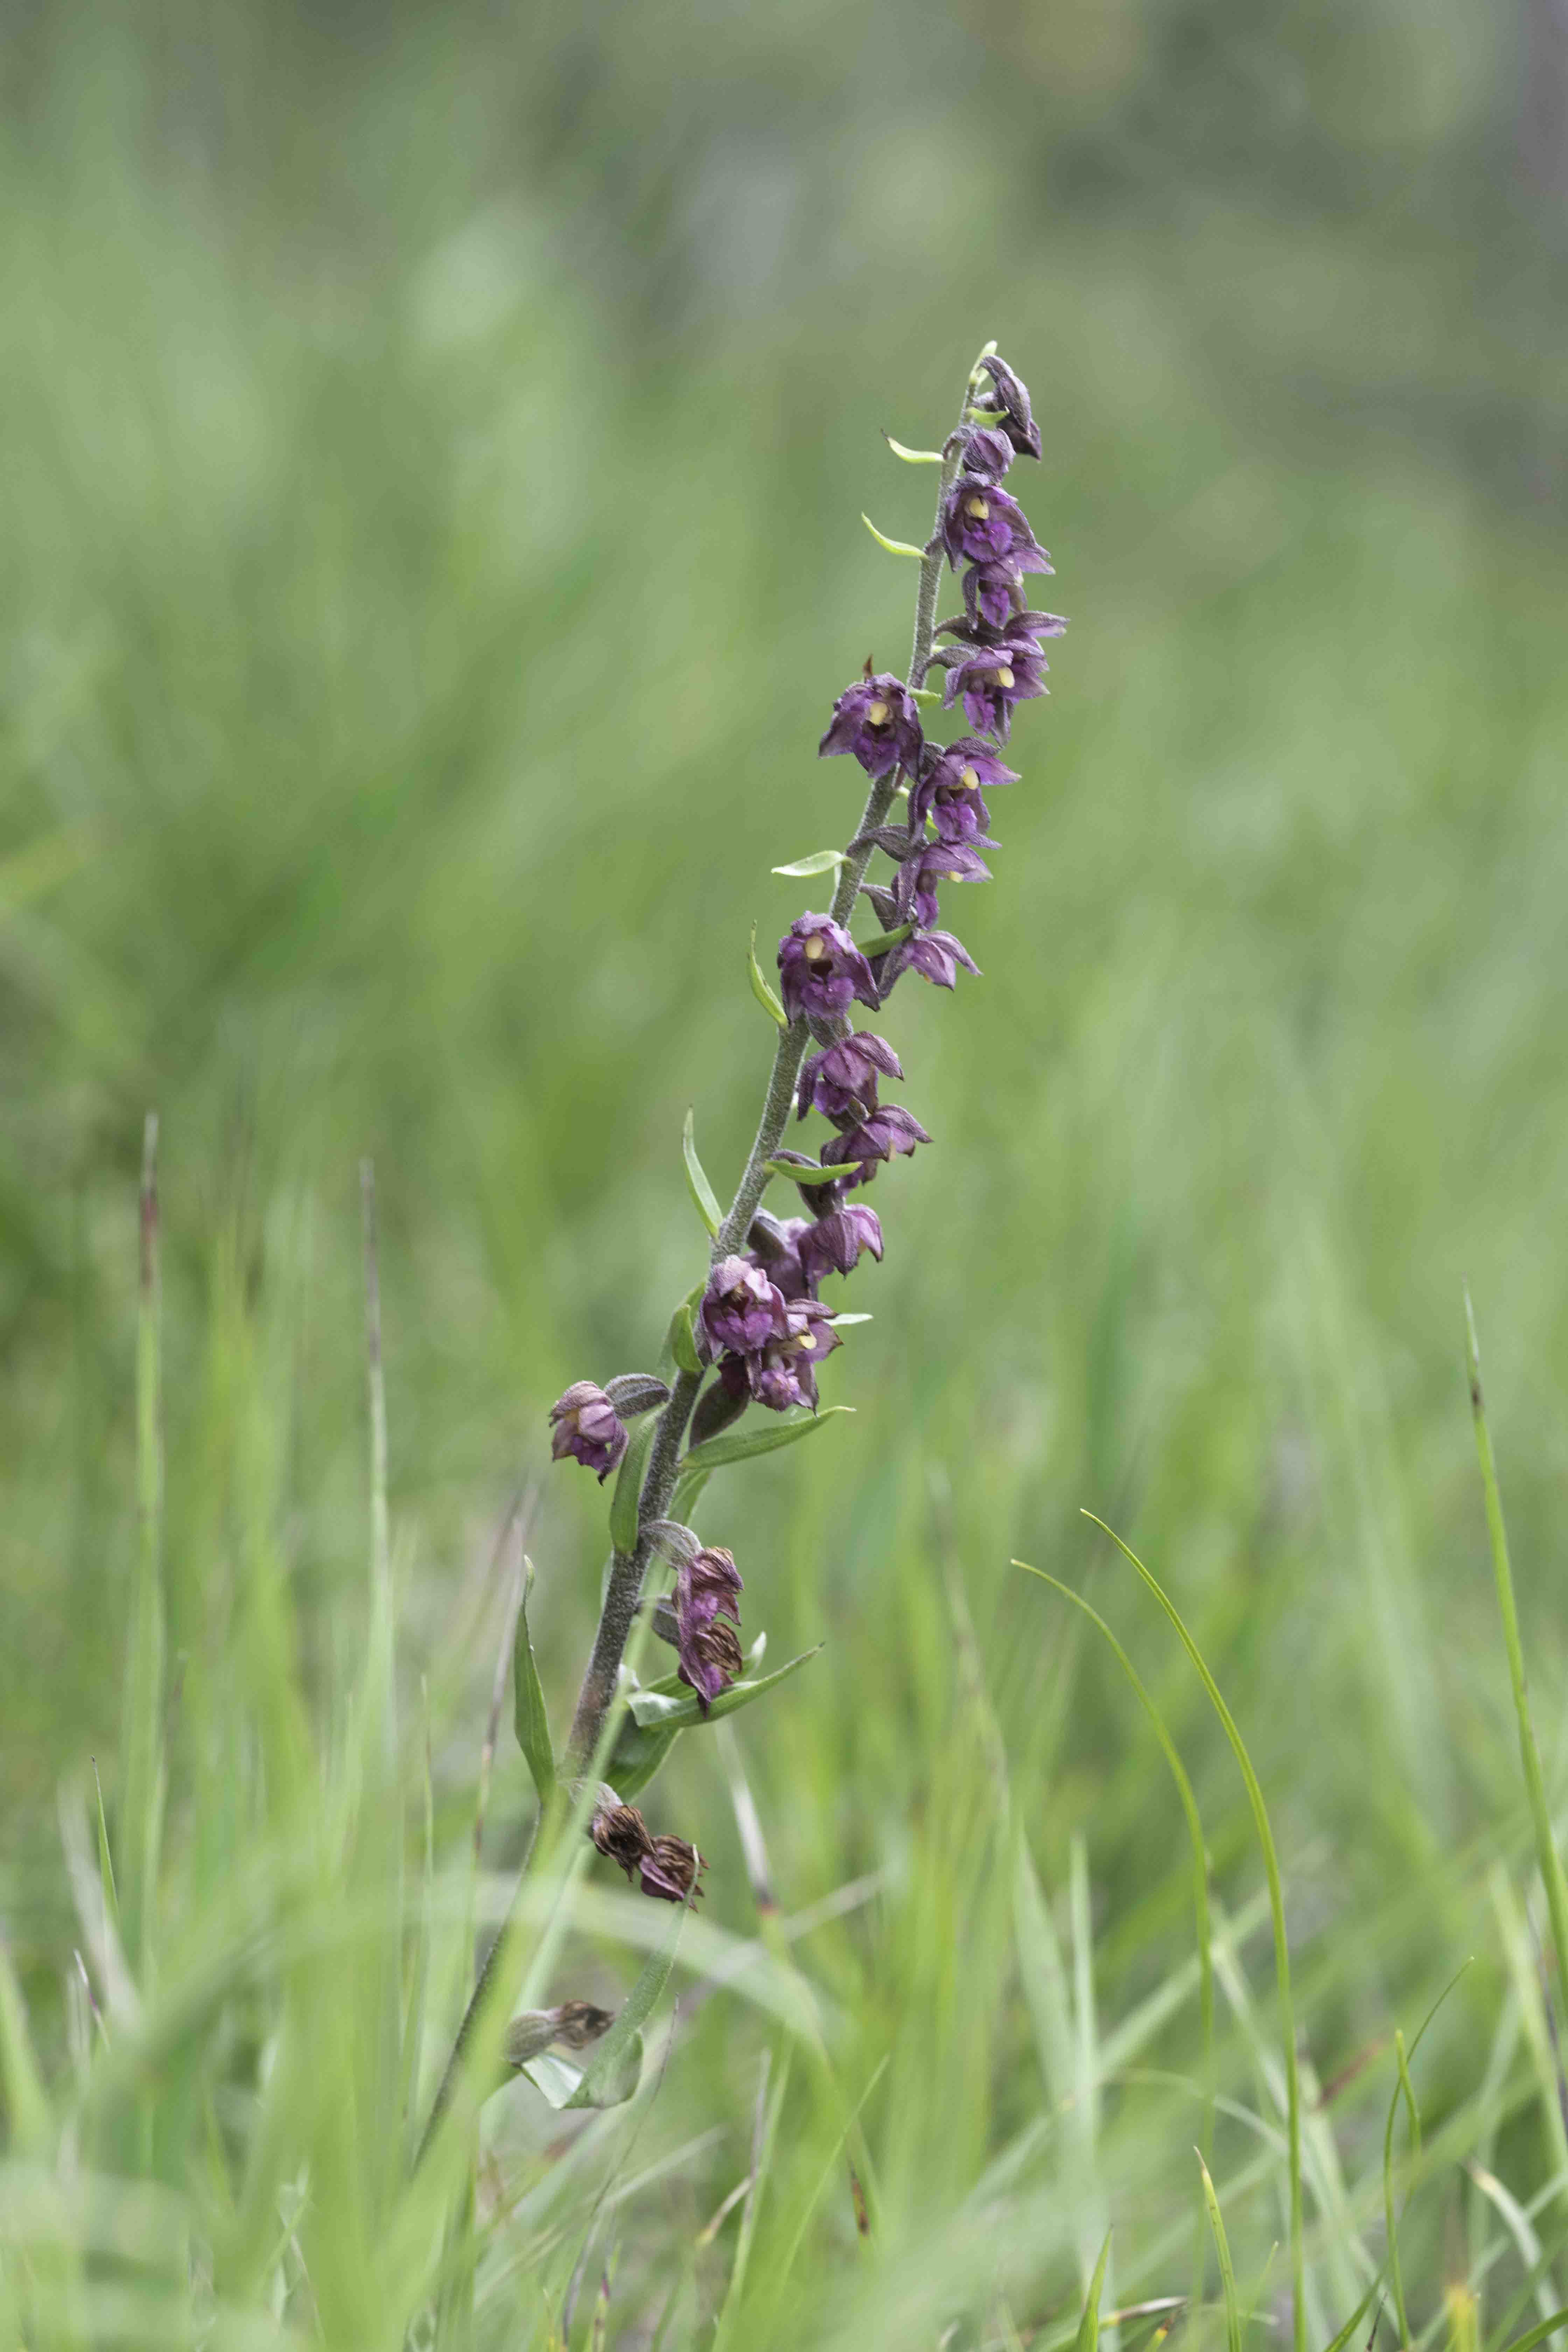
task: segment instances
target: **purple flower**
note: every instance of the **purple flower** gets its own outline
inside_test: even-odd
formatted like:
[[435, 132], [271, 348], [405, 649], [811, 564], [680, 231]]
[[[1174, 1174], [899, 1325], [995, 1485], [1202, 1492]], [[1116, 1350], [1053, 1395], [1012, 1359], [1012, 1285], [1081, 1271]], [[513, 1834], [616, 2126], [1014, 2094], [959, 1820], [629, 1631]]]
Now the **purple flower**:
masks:
[[952, 989], [960, 965], [977, 976], [979, 968], [955, 936], [942, 929], [917, 929], [912, 936], [896, 945], [876, 960], [879, 989], [885, 1002], [897, 980], [906, 969], [913, 969], [933, 984]]
[[1015, 551], [1012, 556], [972, 565], [964, 573], [962, 584], [965, 604], [972, 619], [980, 616], [998, 630], [1006, 628], [1015, 610], [1021, 609], [1025, 602], [1023, 576], [1026, 572], [1050, 574], [1055, 571], [1046, 551], [1037, 545]]
[[787, 1328], [784, 1301], [765, 1273], [747, 1257], [737, 1255], [725, 1257], [712, 1268], [698, 1313], [699, 1335], [702, 1349], [710, 1360], [725, 1349], [743, 1353], [761, 1347], [769, 1337], [784, 1335]]
[[819, 757], [852, 752], [868, 775], [879, 779], [900, 763], [912, 770], [919, 758], [922, 739], [917, 707], [908, 688], [892, 674], [868, 675], [837, 698], [832, 721], [819, 746]]
[[832, 1139], [823, 1150], [823, 1164], [836, 1166], [860, 1162], [858, 1182], [868, 1181], [868, 1166], [900, 1154], [912, 1154], [918, 1145], [931, 1140], [928, 1132], [910, 1113], [897, 1107], [884, 1106], [875, 1110], [864, 1123]]
[[938, 840], [915, 850], [900, 867], [895, 891], [901, 920], [908, 920], [911, 914], [922, 928], [935, 924], [939, 911], [936, 886], [942, 880], [959, 881], [990, 879], [990, 870], [976, 851], [962, 841]]
[[1001, 429], [1017, 451], [1040, 458], [1041, 439], [1037, 425], [1034, 422], [1028, 390], [1005, 362], [992, 355], [980, 363], [992, 379], [992, 390], [972, 404], [977, 411], [997, 417]]
[[944, 707], [950, 708], [962, 697], [964, 711], [972, 725], [1006, 742], [1010, 731], [1011, 711], [1016, 702], [1046, 694], [1042, 675], [1047, 664], [1032, 640], [1007, 640], [978, 649], [946, 671], [943, 693]]
[[810, 1229], [811, 1220], [802, 1217], [782, 1220], [759, 1211], [749, 1234], [753, 1262], [761, 1267], [788, 1302], [804, 1296], [815, 1296], [815, 1286], [805, 1271], [801, 1254], [801, 1241]]
[[726, 1355], [720, 1366], [720, 1380], [732, 1396], [745, 1392], [763, 1407], [781, 1412], [795, 1404], [815, 1409], [817, 1403], [816, 1364], [842, 1342], [831, 1328], [831, 1310], [811, 1297], [791, 1300], [788, 1309], [790, 1329], [785, 1338], [770, 1339], [763, 1348], [743, 1357]]
[[965, 841], [989, 833], [990, 814], [982, 789], [1017, 782], [1017, 773], [1006, 766], [994, 748], [975, 737], [963, 737], [944, 749], [928, 745], [920, 777], [911, 788], [909, 808], [910, 830], [914, 835], [929, 816], [941, 841]]
[[878, 1074], [900, 1080], [904, 1075], [898, 1056], [885, 1040], [872, 1033], [859, 1032], [808, 1059], [802, 1069], [799, 1084], [798, 1116], [803, 1119], [813, 1108], [830, 1118], [862, 1115], [876, 1104]]
[[948, 493], [942, 509], [942, 538], [951, 562], [955, 571], [963, 561], [985, 565], [1000, 561], [1016, 561], [1037, 546], [1023, 509], [1009, 494], [981, 476], [960, 475]]
[[1014, 446], [1005, 431], [987, 426], [974, 426], [968, 431], [963, 453], [963, 472], [980, 476], [999, 481], [1010, 467], [1015, 453]]
[[877, 999], [868, 962], [847, 932], [826, 914], [806, 913], [798, 918], [779, 943], [778, 959], [784, 1004], [792, 1019], [804, 1015], [824, 1019], [843, 1013], [856, 998], [874, 1010]]
[[811, 1224], [801, 1244], [802, 1261], [808, 1265], [816, 1280], [831, 1270], [846, 1276], [852, 1272], [862, 1252], [867, 1250], [879, 1262], [883, 1255], [883, 1240], [879, 1219], [868, 1207], [854, 1204], [835, 1208]]
[[689, 1623], [710, 1622], [719, 1613], [728, 1614], [737, 1626], [741, 1622], [737, 1596], [744, 1586], [730, 1550], [717, 1547], [701, 1547], [679, 1565], [677, 1580], [677, 1617]]
[[629, 1442], [628, 1433], [605, 1391], [593, 1381], [583, 1381], [571, 1385], [551, 1408], [549, 1418], [552, 1425], [552, 1459], [571, 1457], [597, 1473], [601, 1485], [621, 1460]]

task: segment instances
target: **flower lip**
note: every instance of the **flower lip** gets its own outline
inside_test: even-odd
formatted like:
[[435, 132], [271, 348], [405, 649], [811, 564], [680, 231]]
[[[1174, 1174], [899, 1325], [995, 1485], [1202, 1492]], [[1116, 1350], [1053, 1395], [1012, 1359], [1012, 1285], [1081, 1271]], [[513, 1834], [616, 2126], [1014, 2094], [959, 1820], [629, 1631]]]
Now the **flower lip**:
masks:
[[790, 1018], [831, 1019], [843, 1013], [856, 999], [873, 1008], [877, 1001], [868, 964], [847, 931], [829, 916], [813, 912], [799, 916], [779, 943], [778, 957], [784, 1006]]
[[908, 688], [892, 673], [869, 674], [845, 689], [835, 701], [832, 719], [819, 746], [819, 757], [851, 753], [874, 780], [882, 777], [900, 764], [912, 768], [919, 759], [923, 740], [917, 706]]

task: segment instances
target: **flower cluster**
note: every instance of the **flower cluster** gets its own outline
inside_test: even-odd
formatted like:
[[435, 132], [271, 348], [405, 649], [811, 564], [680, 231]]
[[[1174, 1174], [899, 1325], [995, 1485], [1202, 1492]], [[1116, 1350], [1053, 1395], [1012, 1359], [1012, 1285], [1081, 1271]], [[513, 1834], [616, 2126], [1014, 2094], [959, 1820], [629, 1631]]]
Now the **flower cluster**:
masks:
[[[690, 1318], [685, 1368], [674, 1404], [699, 1446], [751, 1408], [816, 1410], [818, 1367], [841, 1340], [821, 1286], [884, 1254], [881, 1221], [862, 1197], [883, 1164], [931, 1141], [919, 1118], [881, 1093], [905, 1078], [891, 1045], [856, 1018], [879, 1011], [906, 971], [946, 990], [979, 967], [941, 919], [943, 886], [990, 879], [991, 793], [1019, 780], [1002, 756], [1016, 705], [1047, 693], [1045, 645], [1066, 628], [1060, 617], [1028, 608], [1025, 580], [1053, 569], [1005, 478], [1019, 453], [1039, 457], [1041, 443], [1026, 389], [1004, 361], [988, 354], [976, 365], [962, 420], [942, 451], [944, 489], [923, 562], [914, 666], [907, 683], [871, 666], [837, 698], [819, 753], [852, 757], [871, 781], [862, 827], [837, 863], [849, 868], [831, 912], [805, 912], [777, 946], [784, 1031], [765, 1126], [731, 1218], [742, 1223], [767, 1173], [793, 1173], [805, 1214], [781, 1218], [756, 1208], [741, 1246], [731, 1226]], [[652, 1516], [640, 1521], [633, 1551], [620, 1536], [611, 1580], [625, 1580], [619, 1643], [631, 1621], [650, 1546], [675, 1568], [674, 1599], [658, 1602], [655, 1623], [679, 1652], [679, 1678], [695, 1693], [703, 1714], [741, 1674], [739, 1572], [730, 1551], [702, 1546], [689, 1528]], [[605, 1479], [628, 1452], [627, 1416], [662, 1402], [670, 1392], [650, 1376], [628, 1375], [606, 1387], [578, 1381], [552, 1408], [552, 1454], [574, 1458]], [[590, 1831], [595, 1844], [656, 1896], [685, 1901], [703, 1864], [680, 1839], [650, 1836], [640, 1814], [606, 1792]], [[931, 666], [943, 668], [942, 709], [961, 707], [970, 730], [948, 744], [926, 740], [920, 710]], [[815, 1159], [781, 1145], [790, 1072], [798, 1068], [792, 1104], [800, 1120], [817, 1114], [832, 1130]], [[963, 611], [931, 627], [934, 583], [943, 557], [962, 577]], [[574, 1734], [584, 1756], [612, 1690], [616, 1649]], [[879, 935], [858, 945], [845, 925], [855, 888], [879, 919]], [[642, 1508], [668, 1508], [676, 1469], [649, 1472]], [[873, 851], [891, 861], [890, 877], [863, 879]]]

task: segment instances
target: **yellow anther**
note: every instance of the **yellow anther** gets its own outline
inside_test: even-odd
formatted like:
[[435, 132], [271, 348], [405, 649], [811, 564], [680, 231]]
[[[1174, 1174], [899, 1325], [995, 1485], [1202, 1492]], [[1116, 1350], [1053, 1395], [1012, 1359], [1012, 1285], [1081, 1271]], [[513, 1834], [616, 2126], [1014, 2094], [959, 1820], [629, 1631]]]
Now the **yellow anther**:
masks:
[[965, 510], [973, 518], [983, 520], [988, 519], [990, 510], [988, 501], [983, 497], [976, 494], [969, 498], [966, 502]]
[[976, 769], [972, 766], [965, 766], [961, 772], [957, 781], [960, 788], [967, 791], [978, 789], [979, 780]]
[[889, 716], [889, 706], [884, 700], [877, 699], [868, 706], [866, 715], [867, 720], [871, 726], [879, 727], [886, 723]]
[[995, 682], [1005, 689], [1011, 689], [1015, 683], [1015, 674], [1010, 667], [1003, 666], [994, 672]]

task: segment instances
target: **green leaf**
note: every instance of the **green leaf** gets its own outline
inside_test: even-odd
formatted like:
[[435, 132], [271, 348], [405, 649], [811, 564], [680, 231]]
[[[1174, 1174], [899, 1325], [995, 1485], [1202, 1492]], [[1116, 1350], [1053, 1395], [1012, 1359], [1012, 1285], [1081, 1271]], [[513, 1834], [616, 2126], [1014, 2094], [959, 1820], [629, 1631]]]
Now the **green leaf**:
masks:
[[1100, 2305], [1111, 2241], [1111, 2231], [1108, 2230], [1097, 2261], [1080, 2319], [1075, 2344], [1075, 2352], [1097, 2352], [1100, 2326]]
[[628, 1713], [640, 1728], [652, 1727], [683, 1729], [698, 1724], [713, 1722], [748, 1705], [802, 1667], [823, 1646], [819, 1644], [767, 1675], [753, 1679], [739, 1678], [714, 1699], [704, 1715], [696, 1694], [679, 1683], [678, 1676], [665, 1677], [665, 1686], [653, 1685], [632, 1693], [627, 1701]]
[[860, 518], [876, 542], [886, 551], [896, 555], [913, 559], [919, 562], [924, 561], [924, 550], [913, 545], [890, 539], [882, 533], [863, 512]]
[[782, 1003], [765, 977], [758, 962], [755, 950], [756, 926], [752, 925], [749, 956], [749, 977], [753, 994], [763, 1008], [781, 1028], [788, 1028], [789, 1022]]
[[[693, 1695], [674, 1675], [632, 1696], [605, 1774], [623, 1801], [630, 1801], [645, 1789], [658, 1771], [679, 1733], [707, 1721], [713, 1721], [748, 1704], [802, 1666], [816, 1652], [810, 1650], [769, 1675], [740, 1679], [716, 1699], [704, 1718]], [[760, 1659], [761, 1644], [753, 1646], [752, 1660]]]
[[914, 931], [916, 925], [911, 921], [894, 929], [874, 935], [871, 939], [856, 943], [861, 954], [868, 958], [879, 954], [908, 939]]
[[763, 1163], [764, 1172], [770, 1175], [808, 1183], [827, 1181], [838, 1178], [847, 1171], [837, 1167], [826, 1167], [809, 1160], [804, 1162], [780, 1160], [769, 1160]]
[[1533, 2352], [1533, 2348], [1552, 2334], [1568, 2326], [1568, 2309], [1559, 2311], [1539, 2323], [1508, 2347], [1506, 2352]]
[[680, 1370], [690, 1374], [699, 1374], [703, 1368], [696, 1349], [692, 1307], [684, 1300], [674, 1312], [669, 1328], [668, 1345], [676, 1364]]
[[829, 849], [815, 853], [790, 863], [774, 866], [771, 871], [775, 875], [790, 878], [806, 878], [837, 870], [848, 861], [847, 853], [840, 850]]
[[942, 464], [943, 460], [942, 451], [917, 450], [905, 446], [884, 430], [883, 437], [892, 454], [903, 461], [913, 465]]
[[[648, 1958], [614, 2023], [596, 2045], [589, 2064], [582, 2073], [551, 2053], [532, 2061], [521, 2070], [552, 2105], [568, 2109], [604, 2108], [625, 2103], [635, 2094], [640, 2079], [643, 2050], [641, 2031], [662, 1994], [672, 1969], [688, 1905], [678, 1906], [664, 1942]], [[552, 2095], [574, 2075], [576, 2081], [564, 2096]]]
[[684, 1122], [682, 1135], [682, 1151], [689, 1184], [695, 1202], [710, 1235], [717, 1237], [722, 1223], [722, 1213], [697, 1153], [694, 1139], [694, 1111], [689, 1109]]
[[615, 1549], [626, 1555], [635, 1549], [638, 1528], [640, 1489], [647, 1458], [658, 1423], [656, 1417], [647, 1419], [629, 1444], [618, 1472], [610, 1509], [609, 1528]]
[[1196, 2150], [1202, 2179], [1204, 2200], [1219, 2262], [1226, 2324], [1227, 2352], [1241, 2352], [1241, 2327], [1233, 2265], [1220, 2210], [1211, 2177], [1200, 2153]]
[[908, 689], [917, 702], [939, 706], [943, 698], [938, 690], [921, 687]]
[[845, 1406], [829, 1406], [816, 1412], [779, 1418], [769, 1427], [724, 1433], [689, 1450], [681, 1465], [683, 1473], [707, 1472], [794, 1444], [826, 1425], [831, 1418], [854, 1411]]
[[529, 1768], [542, 1806], [547, 1802], [554, 1787], [555, 1772], [548, 1717], [528, 1627], [527, 1608], [533, 1575], [532, 1562], [525, 1559], [523, 1591], [518, 1612], [513, 1648], [514, 1725], [518, 1742]]

